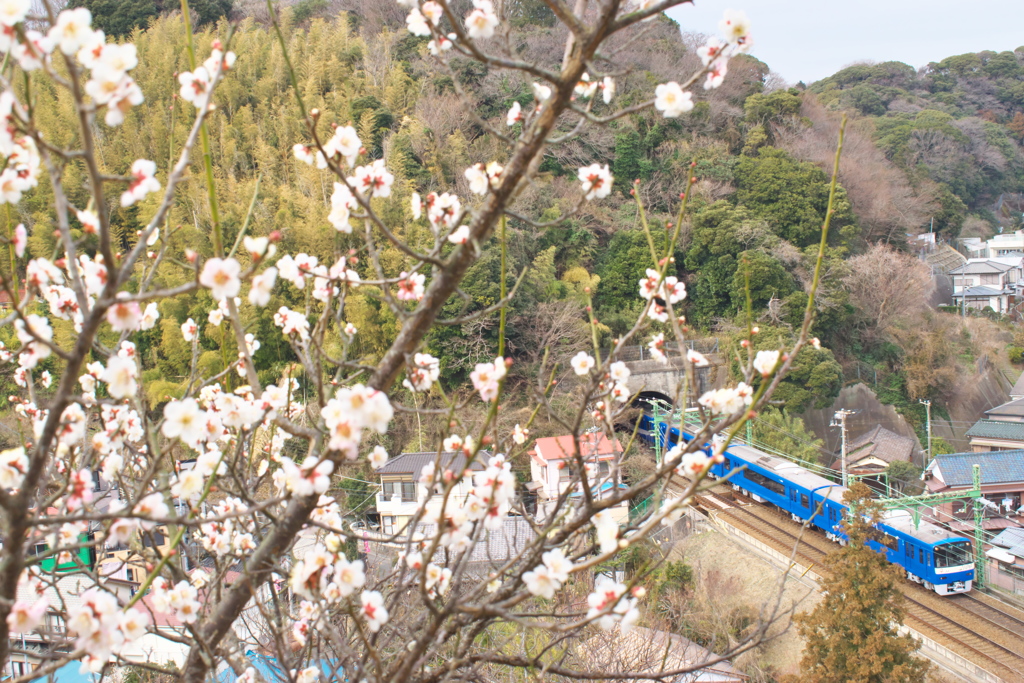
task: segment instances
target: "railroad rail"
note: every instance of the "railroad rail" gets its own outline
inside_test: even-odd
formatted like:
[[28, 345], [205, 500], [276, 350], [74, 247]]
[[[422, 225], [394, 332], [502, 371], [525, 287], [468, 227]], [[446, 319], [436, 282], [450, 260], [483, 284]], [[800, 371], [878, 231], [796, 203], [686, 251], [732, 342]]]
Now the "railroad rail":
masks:
[[[940, 597], [920, 587], [907, 583], [900, 587], [906, 598], [906, 623], [914, 630], [944, 645], [968, 660], [1006, 681], [1024, 683], [1024, 613], [993, 599], [968, 593], [957, 596]], [[749, 498], [736, 494], [730, 499], [716, 491], [695, 498], [695, 505], [731, 523], [814, 571], [824, 571], [823, 559], [836, 546], [812, 529], [803, 527], [771, 508], [753, 503]]]

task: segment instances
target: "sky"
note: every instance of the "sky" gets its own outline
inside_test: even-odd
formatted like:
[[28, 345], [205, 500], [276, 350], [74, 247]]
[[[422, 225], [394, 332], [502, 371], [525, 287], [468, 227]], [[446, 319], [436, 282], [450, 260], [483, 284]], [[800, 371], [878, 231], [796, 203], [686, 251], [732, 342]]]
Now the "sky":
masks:
[[1004, 51], [1024, 46], [1024, 3], [1018, 0], [837, 0], [694, 0], [694, 4], [676, 7], [667, 13], [686, 31], [718, 34], [718, 23], [725, 9], [743, 10], [750, 19], [755, 44], [751, 53], [792, 84], [802, 80], [807, 84], [832, 74], [851, 63], [862, 61], [901, 61], [916, 67], [954, 55], [985, 50]]

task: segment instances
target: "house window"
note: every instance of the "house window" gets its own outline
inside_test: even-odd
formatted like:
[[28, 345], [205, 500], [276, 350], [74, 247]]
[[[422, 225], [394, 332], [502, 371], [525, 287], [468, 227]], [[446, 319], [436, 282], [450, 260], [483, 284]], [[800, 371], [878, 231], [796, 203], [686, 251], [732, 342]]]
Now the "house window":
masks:
[[382, 529], [383, 533], [388, 534], [394, 534], [394, 517], [385, 515], [381, 517]]
[[599, 474], [603, 477], [608, 475], [610, 469], [610, 465], [609, 461], [601, 461], [599, 464]]
[[401, 493], [403, 502], [414, 502], [417, 500], [416, 491], [416, 486], [415, 482], [408, 481], [410, 482], [401, 482]]
[[126, 568], [126, 577], [129, 582], [135, 582], [135, 570], [131, 568]]
[[562, 468], [558, 469], [559, 479], [560, 482], [566, 482], [571, 479], [572, 473], [569, 467], [563, 466]]

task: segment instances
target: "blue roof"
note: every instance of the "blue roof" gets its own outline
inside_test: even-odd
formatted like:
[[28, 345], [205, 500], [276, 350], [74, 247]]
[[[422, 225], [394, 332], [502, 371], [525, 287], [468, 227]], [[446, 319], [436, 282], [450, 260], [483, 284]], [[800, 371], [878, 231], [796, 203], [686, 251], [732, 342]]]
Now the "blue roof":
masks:
[[1024, 482], [1024, 449], [1000, 451], [957, 453], [952, 454], [936, 455], [933, 463], [941, 472], [942, 480], [950, 487], [971, 487], [973, 482], [972, 468], [974, 464], [980, 464], [982, 484], [995, 484]]

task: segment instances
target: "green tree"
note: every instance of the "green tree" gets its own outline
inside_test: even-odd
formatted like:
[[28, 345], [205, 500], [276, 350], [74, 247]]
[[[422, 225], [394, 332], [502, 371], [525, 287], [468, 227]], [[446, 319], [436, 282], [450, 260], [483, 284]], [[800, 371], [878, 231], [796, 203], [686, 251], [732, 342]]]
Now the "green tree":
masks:
[[[758, 217], [767, 220], [774, 234], [803, 248], [818, 241], [828, 202], [830, 178], [814, 164], [797, 161], [781, 150], [771, 147], [762, 147], [756, 157], [744, 156], [736, 163], [735, 174], [737, 185], [736, 199]], [[838, 235], [844, 226], [852, 224], [854, 220], [845, 191], [839, 189], [833, 206], [832, 231]]]
[[856, 512], [845, 519], [844, 528], [850, 543], [831, 552], [825, 560], [827, 572], [821, 584], [824, 597], [812, 612], [795, 616], [799, 631], [805, 640], [800, 683], [924, 683], [929, 667], [928, 663], [914, 654], [918, 646], [913, 637], [898, 633], [905, 615], [904, 598], [899, 586], [902, 580], [902, 568], [888, 562], [884, 553], [877, 551], [868, 543], [878, 532], [876, 527], [881, 518], [881, 507], [870, 499], [870, 489], [859, 481], [851, 487], [844, 499]]
[[922, 470], [911, 462], [898, 460], [889, 464], [886, 470], [889, 480], [890, 487], [902, 492], [919, 488], [919, 482]]
[[803, 464], [818, 464], [824, 451], [824, 442], [807, 429], [801, 417], [789, 414], [786, 410], [773, 407], [768, 407], [757, 416], [752, 424], [752, 435], [758, 447], [764, 447], [787, 454]]
[[793, 278], [778, 260], [767, 254], [756, 251], [745, 251], [740, 255], [739, 264], [734, 276], [730, 295], [735, 309], [741, 311], [745, 309], [746, 293], [746, 285], [749, 277], [750, 294], [753, 310], [758, 311], [763, 310], [772, 298], [785, 299], [794, 289], [795, 283]]

